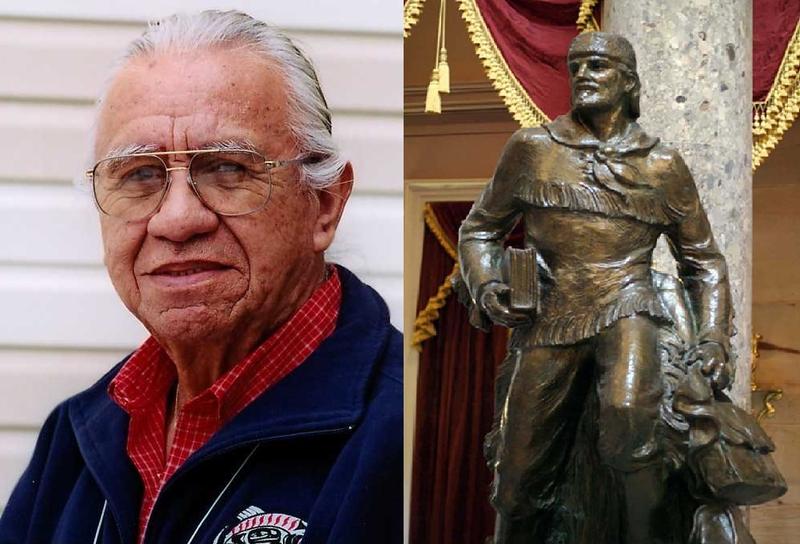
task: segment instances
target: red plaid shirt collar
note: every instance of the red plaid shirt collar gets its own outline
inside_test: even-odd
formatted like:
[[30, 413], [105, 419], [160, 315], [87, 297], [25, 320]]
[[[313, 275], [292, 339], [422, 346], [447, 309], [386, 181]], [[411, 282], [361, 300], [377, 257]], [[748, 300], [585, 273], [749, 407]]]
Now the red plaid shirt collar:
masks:
[[290, 318], [252, 353], [233, 367], [206, 390], [186, 403], [179, 413], [171, 450], [165, 453], [166, 415], [167, 397], [174, 390], [177, 373], [173, 363], [154, 338], [148, 338], [125, 363], [108, 387], [109, 396], [131, 416], [126, 451], [143, 480], [144, 492], [140, 515], [140, 542], [143, 537], [146, 524], [160, 489], [190, 455], [206, 443], [215, 432], [270, 387], [302, 363], [334, 330], [341, 301], [341, 285], [337, 269], [331, 265], [329, 276]]

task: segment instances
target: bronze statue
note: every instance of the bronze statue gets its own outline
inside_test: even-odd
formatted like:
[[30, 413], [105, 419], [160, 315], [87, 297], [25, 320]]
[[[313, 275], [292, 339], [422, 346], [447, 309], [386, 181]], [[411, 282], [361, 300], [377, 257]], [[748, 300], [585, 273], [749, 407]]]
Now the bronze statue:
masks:
[[[725, 260], [717, 247], [691, 175], [679, 153], [646, 134], [638, 124], [640, 86], [633, 47], [621, 36], [599, 32], [582, 34], [573, 40], [568, 55], [573, 110], [545, 126], [518, 130], [506, 145], [494, 175], [462, 225], [459, 240], [463, 298], [470, 307], [472, 324], [484, 327], [491, 321], [512, 328], [508, 355], [497, 376], [497, 422], [485, 445], [494, 478], [492, 501], [497, 513], [494, 544], [739, 544], [752, 542], [736, 505], [767, 501], [785, 492], [785, 484], [769, 456], [774, 446], [750, 415], [734, 406], [723, 391], [730, 385], [734, 369], [731, 358], [732, 312]], [[679, 280], [651, 271], [652, 253], [660, 235], [665, 235], [678, 266]], [[503, 241], [519, 220], [524, 222], [525, 250], [504, 250]]]

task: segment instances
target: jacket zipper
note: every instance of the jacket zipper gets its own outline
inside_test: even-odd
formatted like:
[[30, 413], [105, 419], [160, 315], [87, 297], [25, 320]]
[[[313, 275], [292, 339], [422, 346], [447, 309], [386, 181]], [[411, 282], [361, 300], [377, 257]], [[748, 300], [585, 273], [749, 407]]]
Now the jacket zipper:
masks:
[[[291, 433], [260, 439], [247, 440], [230, 446], [222, 448], [194, 461], [189, 469], [203, 462], [225, 454], [231, 451], [251, 445], [259, 446], [260, 444], [303, 437], [322, 436], [330, 435], [353, 430], [356, 425], [346, 425], [348, 426], [329, 429]], [[177, 476], [181, 475], [188, 470], [185, 465], [176, 472], [159, 492], [155, 500], [152, 508], [150, 517], [144, 531], [144, 538], [140, 541], [144, 544], [148, 541], [149, 530], [151, 526], [152, 515], [155, 511], [159, 501], [159, 498], [163, 496], [164, 492], [174, 484]], [[213, 508], [211, 508], [200, 522], [196, 528], [195, 533], [199, 532], [199, 528]], [[192, 535], [188, 543], [197, 535]], [[245, 460], [249, 460], [249, 455]], [[252, 453], [255, 453], [255, 448]]]

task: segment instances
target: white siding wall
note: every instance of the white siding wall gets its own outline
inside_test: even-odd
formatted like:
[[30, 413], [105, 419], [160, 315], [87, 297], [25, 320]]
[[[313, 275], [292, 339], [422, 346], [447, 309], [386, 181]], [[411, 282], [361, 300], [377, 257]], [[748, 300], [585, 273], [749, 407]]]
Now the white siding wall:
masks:
[[356, 186], [330, 257], [350, 267], [380, 291], [390, 304], [394, 324], [400, 326], [402, 311], [402, 45], [399, 2], [364, 0], [350, 2], [305, 0], [227, 3], [144, 0], [124, 3], [93, 0], [79, 2], [41, 1], [24, 3], [0, 0], [0, 506], [4, 503], [29, 458], [39, 426], [56, 403], [87, 386], [145, 337], [144, 331], [119, 302], [103, 269], [96, 214], [87, 195], [72, 184], [84, 167], [94, 98], [103, 82], [112, 59], [141, 31], [145, 20], [181, 9], [238, 8], [290, 30], [314, 60], [334, 115], [334, 132], [356, 169]]

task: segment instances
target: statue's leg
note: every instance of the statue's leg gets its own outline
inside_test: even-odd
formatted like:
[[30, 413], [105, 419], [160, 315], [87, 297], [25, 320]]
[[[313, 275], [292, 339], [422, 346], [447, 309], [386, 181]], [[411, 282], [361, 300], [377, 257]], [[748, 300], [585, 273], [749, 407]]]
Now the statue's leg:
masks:
[[662, 383], [659, 359], [657, 353], [657, 326], [649, 317], [637, 315], [621, 319], [598, 336], [596, 353], [598, 397], [600, 402], [598, 451], [603, 461], [618, 472], [624, 485], [626, 508], [626, 544], [652, 544], [660, 542], [659, 518], [654, 515], [663, 500], [666, 487], [666, 470], [659, 455], [655, 433], [662, 393]]
[[532, 523], [540, 504], [547, 500], [555, 485], [571, 440], [571, 435], [582, 398], [576, 398], [576, 376], [592, 351], [587, 343], [566, 347], [540, 347], [516, 352], [517, 359], [502, 409], [499, 438], [493, 466], [495, 474], [492, 502], [498, 513], [495, 535], [495, 544], [530, 544]]

